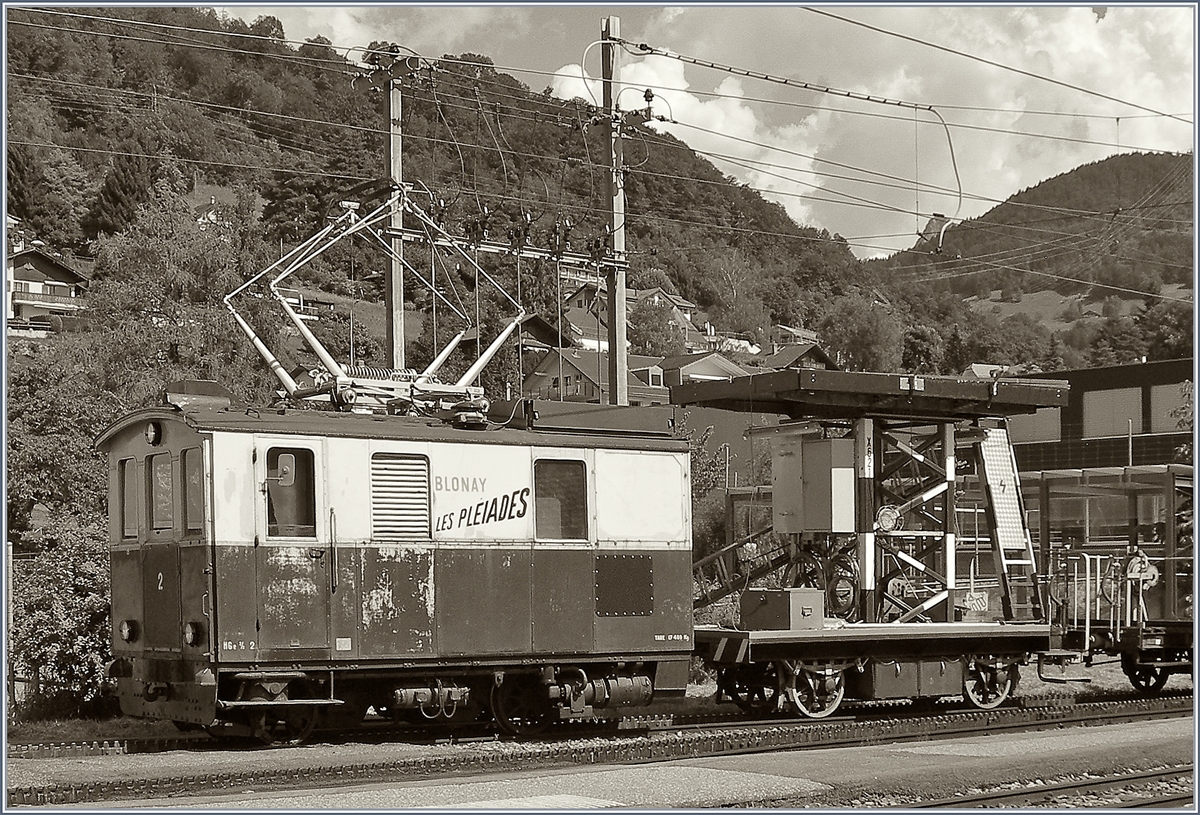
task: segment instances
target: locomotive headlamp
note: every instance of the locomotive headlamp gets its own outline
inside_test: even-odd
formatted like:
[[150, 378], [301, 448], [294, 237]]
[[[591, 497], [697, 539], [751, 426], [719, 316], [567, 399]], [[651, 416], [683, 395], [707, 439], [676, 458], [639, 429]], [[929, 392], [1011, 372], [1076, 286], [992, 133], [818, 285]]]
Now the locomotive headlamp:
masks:
[[147, 424], [145, 430], [145, 437], [147, 442], [151, 445], [157, 445], [161, 440], [161, 427], [159, 423], [152, 421]]
[[189, 646], [195, 646], [200, 643], [202, 635], [202, 627], [200, 623], [196, 622], [189, 622], [184, 625], [183, 632], [183, 636], [185, 643]]
[[119, 625], [119, 635], [123, 641], [128, 643], [136, 640], [138, 633], [138, 626], [136, 621], [127, 619], [122, 621]]

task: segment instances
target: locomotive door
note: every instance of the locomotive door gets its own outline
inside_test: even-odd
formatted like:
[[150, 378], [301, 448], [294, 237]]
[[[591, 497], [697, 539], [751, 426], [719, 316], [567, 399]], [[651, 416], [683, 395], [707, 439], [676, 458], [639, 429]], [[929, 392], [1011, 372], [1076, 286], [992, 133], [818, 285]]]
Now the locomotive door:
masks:
[[265, 659], [301, 656], [297, 651], [328, 650], [331, 579], [331, 526], [327, 506], [324, 473], [324, 443], [319, 440], [261, 439], [256, 451], [256, 478], [261, 488], [256, 505], [256, 536], [255, 559], [257, 594], [258, 652]]

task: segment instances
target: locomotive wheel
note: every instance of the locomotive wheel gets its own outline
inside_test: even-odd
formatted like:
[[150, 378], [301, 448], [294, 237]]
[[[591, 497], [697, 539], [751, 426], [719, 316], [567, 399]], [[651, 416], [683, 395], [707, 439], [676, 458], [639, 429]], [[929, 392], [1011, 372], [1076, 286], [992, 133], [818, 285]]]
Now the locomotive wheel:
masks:
[[719, 681], [724, 694], [733, 700], [740, 709], [748, 713], [759, 715], [778, 711], [780, 692], [777, 667], [772, 663], [722, 668]]
[[1164, 687], [1170, 675], [1164, 669], [1150, 665], [1138, 665], [1131, 654], [1122, 654], [1122, 667], [1123, 671], [1129, 679], [1133, 688], [1146, 695], [1157, 695]]
[[278, 714], [266, 713], [255, 722], [255, 733], [265, 745], [293, 746], [301, 744], [311, 735], [316, 725], [317, 711], [314, 706], [297, 706], [297, 707], [285, 708]]
[[987, 710], [996, 708], [1008, 698], [1016, 682], [1018, 669], [1015, 664], [1007, 667], [981, 660], [973, 660], [964, 677], [963, 690], [964, 698], [977, 708]]
[[543, 688], [531, 677], [510, 676], [499, 685], [493, 685], [490, 697], [490, 709], [499, 729], [505, 734], [516, 737], [529, 737], [539, 734], [549, 726], [551, 709]]
[[792, 705], [806, 718], [824, 718], [830, 716], [837, 710], [844, 698], [845, 692], [844, 671], [838, 670], [826, 671], [801, 668], [795, 669], [783, 663], [781, 667], [791, 676], [785, 684], [785, 692]]

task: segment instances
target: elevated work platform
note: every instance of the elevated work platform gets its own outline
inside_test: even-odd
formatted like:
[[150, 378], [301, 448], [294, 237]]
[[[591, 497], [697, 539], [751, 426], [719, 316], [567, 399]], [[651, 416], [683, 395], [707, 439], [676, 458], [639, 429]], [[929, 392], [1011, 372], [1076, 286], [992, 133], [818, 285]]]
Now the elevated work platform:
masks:
[[1064, 381], [1003, 378], [988, 380], [960, 377], [802, 369], [753, 374], [726, 381], [713, 381], [683, 384], [671, 387], [672, 404], [707, 406], [742, 412], [776, 412], [799, 418], [851, 419], [860, 417], [959, 420], [1033, 413], [1040, 407], [1066, 405], [1069, 384]]

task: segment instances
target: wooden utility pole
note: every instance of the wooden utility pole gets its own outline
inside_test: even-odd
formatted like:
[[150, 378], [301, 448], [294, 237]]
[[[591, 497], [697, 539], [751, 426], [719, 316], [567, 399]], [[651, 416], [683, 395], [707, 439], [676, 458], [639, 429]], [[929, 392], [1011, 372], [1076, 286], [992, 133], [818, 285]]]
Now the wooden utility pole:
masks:
[[612, 262], [607, 271], [608, 336], [609, 402], [614, 405], [628, 405], [628, 362], [626, 354], [627, 318], [625, 254], [625, 213], [623, 151], [620, 114], [617, 102], [619, 73], [619, 45], [614, 41], [620, 37], [619, 17], [607, 17], [602, 20], [603, 103], [609, 136], [611, 165], [610, 184], [611, 207], [609, 225], [612, 242]]
[[[385, 290], [385, 307], [387, 314], [387, 342], [386, 346], [388, 366], [397, 370], [405, 368], [404, 319], [404, 286], [403, 267], [399, 258], [403, 256], [403, 240], [396, 234], [402, 227], [402, 210], [398, 204], [390, 214], [389, 227], [394, 231], [391, 240], [394, 254], [390, 262], [390, 272]], [[389, 132], [386, 154], [391, 179], [398, 185], [402, 184], [401, 149], [402, 145], [401, 116], [402, 104], [400, 78], [393, 75], [388, 84], [386, 114], [389, 124]]]

